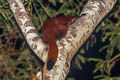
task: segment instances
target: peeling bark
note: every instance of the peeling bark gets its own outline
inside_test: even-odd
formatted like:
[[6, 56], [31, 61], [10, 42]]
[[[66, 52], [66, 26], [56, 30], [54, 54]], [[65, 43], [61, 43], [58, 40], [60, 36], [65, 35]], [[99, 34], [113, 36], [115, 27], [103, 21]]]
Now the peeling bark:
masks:
[[[39, 79], [40, 80], [65, 80], [66, 77], [69, 71], [70, 67], [70, 63], [73, 57], [77, 51], [85, 41], [86, 41], [93, 31], [98, 23], [103, 19], [108, 12], [112, 9], [115, 4], [116, 0], [92, 0], [88, 1], [83, 10], [81, 14], [80, 15], [81, 17], [79, 18], [71, 25], [70, 26], [66, 36], [62, 39], [58, 41], [57, 40], [58, 50], [59, 48], [58, 56], [57, 60], [53, 69], [49, 71], [46, 70], [46, 66], [44, 66], [43, 71], [43, 77], [42, 75], [42, 71], [38, 72], [37, 76]], [[37, 33], [37, 32], [34, 26], [31, 22], [29, 17], [23, 5], [20, 1], [21, 0], [8, 0], [9, 3], [12, 11], [22, 33], [24, 36], [28, 44], [35, 54], [41, 59], [42, 59], [45, 63], [47, 59], [47, 55], [48, 55], [46, 50], [47, 46], [43, 43], [41, 39]]]

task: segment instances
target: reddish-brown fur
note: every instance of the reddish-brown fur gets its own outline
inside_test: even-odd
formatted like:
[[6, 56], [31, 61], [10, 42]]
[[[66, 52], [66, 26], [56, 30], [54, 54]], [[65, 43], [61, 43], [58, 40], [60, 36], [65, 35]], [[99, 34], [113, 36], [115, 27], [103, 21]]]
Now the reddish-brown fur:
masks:
[[69, 24], [70, 24], [75, 21], [77, 17], [62, 16], [57, 17], [51, 18], [45, 21], [43, 25], [42, 32], [43, 41], [49, 45], [49, 50], [48, 54], [47, 67], [48, 70], [52, 69], [57, 59], [58, 53], [58, 48], [56, 44], [56, 39], [59, 39], [65, 36], [67, 32]]

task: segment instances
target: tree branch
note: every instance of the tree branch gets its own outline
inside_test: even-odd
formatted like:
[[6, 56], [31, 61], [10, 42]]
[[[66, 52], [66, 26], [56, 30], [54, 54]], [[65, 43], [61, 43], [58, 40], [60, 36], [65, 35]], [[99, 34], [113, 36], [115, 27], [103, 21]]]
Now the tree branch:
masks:
[[[70, 67], [70, 63], [73, 57], [77, 51], [81, 46], [88, 38], [95, 28], [96, 26], [103, 18], [113, 7], [116, 1], [117, 0], [91, 0], [89, 1], [88, 1], [83, 10], [81, 14], [81, 17], [76, 20], [75, 23], [74, 23], [70, 26], [66, 36], [62, 39], [58, 41], [57, 40], [58, 50], [59, 48], [58, 57], [56, 63], [53, 69], [49, 71], [46, 70], [46, 65], [43, 69], [43, 77], [42, 75], [42, 71], [40, 71], [37, 75], [39, 79], [40, 80], [64, 80], [69, 71]], [[47, 52], [49, 51], [46, 51], [47, 46], [43, 43], [40, 37], [39, 37], [35, 28], [31, 22], [29, 17], [23, 5], [20, 1], [21, 0], [8, 0], [9, 3], [12, 11], [13, 11], [14, 16], [19, 26], [19, 27], [23, 34], [26, 40], [30, 47], [34, 52], [37, 56], [45, 62], [46, 62], [47, 58]]]
[[25, 9], [23, 4], [22, 4], [21, 0], [8, 0], [8, 1], [10, 5], [10, 7], [13, 13], [17, 23], [22, 33], [28, 44], [32, 50], [36, 55], [40, 57], [40, 59], [41, 59], [45, 62], [47, 58], [47, 51], [45, 51], [46, 47], [46, 46], [42, 41], [42, 40], [37, 33], [37, 31], [31, 21], [28, 15], [28, 14]]

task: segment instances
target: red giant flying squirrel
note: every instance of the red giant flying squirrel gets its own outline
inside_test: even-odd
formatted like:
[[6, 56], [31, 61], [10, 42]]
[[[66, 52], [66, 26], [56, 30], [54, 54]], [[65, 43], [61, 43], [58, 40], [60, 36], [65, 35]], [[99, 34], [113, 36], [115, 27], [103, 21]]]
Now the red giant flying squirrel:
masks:
[[66, 34], [68, 29], [69, 25], [75, 21], [77, 17], [78, 16], [73, 17], [69, 16], [61, 16], [52, 18], [46, 20], [43, 25], [42, 32], [43, 42], [48, 44], [49, 45], [49, 49], [47, 63], [47, 69], [50, 70], [52, 69], [57, 59], [58, 55], [58, 48], [56, 44], [56, 40], [59, 39], [63, 38]]

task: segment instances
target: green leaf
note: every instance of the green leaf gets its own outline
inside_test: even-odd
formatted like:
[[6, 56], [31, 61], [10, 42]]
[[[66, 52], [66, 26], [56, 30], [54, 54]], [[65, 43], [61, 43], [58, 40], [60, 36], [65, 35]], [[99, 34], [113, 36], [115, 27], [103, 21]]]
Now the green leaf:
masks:
[[102, 78], [106, 78], [108, 76], [104, 75], [96, 75], [98, 76], [94, 76], [94, 79]]
[[101, 52], [106, 49], [109, 48], [109, 45], [107, 45], [103, 46], [103, 47], [99, 49], [99, 52]]
[[100, 63], [99, 61], [96, 65], [96, 67], [93, 71], [93, 73], [95, 73], [101, 69], [103, 68], [104, 64], [102, 61]]
[[71, 78], [66, 79], [68, 80], [75, 80], [75, 79], [71, 77]]
[[85, 53], [85, 51], [83, 47], [81, 50], [80, 48], [80, 53], [83, 54]]
[[83, 63], [85, 63], [85, 61], [84, 57], [83, 57], [80, 55], [78, 55], [79, 60]]
[[49, 0], [49, 2], [51, 2], [55, 7], [56, 5], [56, 0]]
[[64, 14], [68, 14], [72, 12], [73, 11], [67, 8], [65, 8], [61, 10], [60, 9], [59, 13]]

